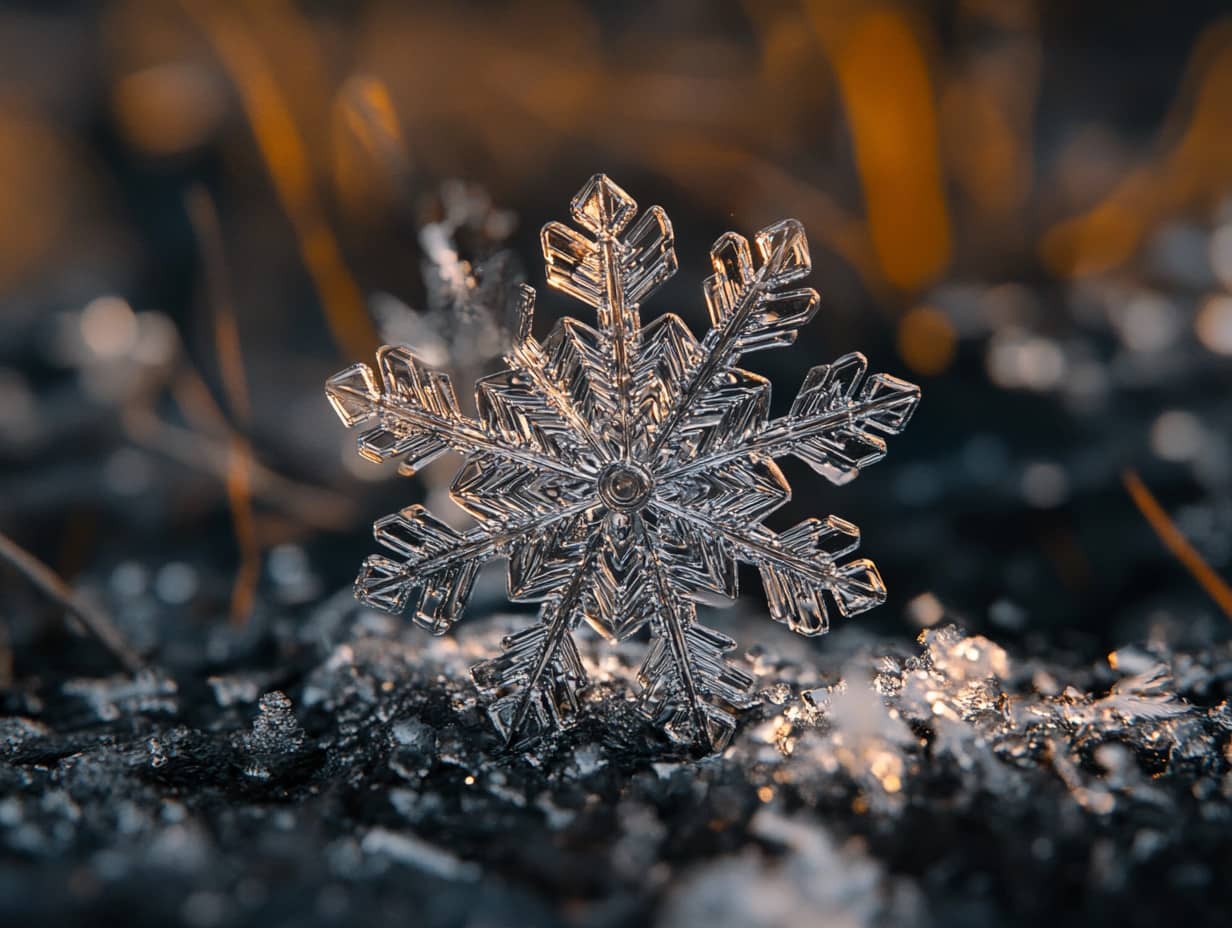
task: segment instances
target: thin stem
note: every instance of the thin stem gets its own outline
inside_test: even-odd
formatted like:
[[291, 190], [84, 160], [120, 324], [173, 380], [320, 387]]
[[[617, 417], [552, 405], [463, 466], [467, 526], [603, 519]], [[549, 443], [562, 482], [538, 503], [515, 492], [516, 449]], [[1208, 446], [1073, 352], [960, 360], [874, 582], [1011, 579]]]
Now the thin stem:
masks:
[[[205, 271], [206, 291], [213, 314], [215, 341], [223, 385], [232, 414], [244, 430], [250, 425], [251, 406], [234, 303], [231, 297], [225, 251], [217, 210], [206, 189], [198, 184], [186, 195], [186, 205], [195, 230]], [[251, 494], [251, 477], [248, 464], [253, 457], [246, 438], [235, 435], [231, 438], [226, 484], [227, 493], [240, 558], [232, 588], [231, 619], [235, 624], [244, 624], [250, 616], [260, 576], [262, 549], [257, 532]]]
[[1232, 588], [1203, 558], [1183, 534], [1134, 470], [1128, 469], [1122, 473], [1122, 480], [1133, 501], [1162, 542], [1183, 565], [1227, 617], [1232, 618]]
[[796, 556], [782, 546], [774, 532], [760, 525], [736, 528], [696, 510], [688, 509], [656, 499], [655, 507], [710, 533], [721, 535], [734, 545], [742, 559], [754, 564], [767, 560], [775, 561], [785, 568], [795, 571], [820, 584], [828, 584], [834, 581], [833, 569], [820, 567], [812, 561]]
[[273, 185], [273, 189], [293, 229], [301, 257], [316, 290], [334, 340], [348, 357], [366, 356], [378, 342], [365, 306], [362, 292], [350, 272], [320, 196], [306, 140], [294, 118], [292, 106], [269, 61], [263, 47], [242, 20], [224, 5], [197, 0], [179, 0], [179, 5], [202, 32], [237, 91], [239, 101]]
[[566, 464], [527, 448], [508, 445], [494, 439], [482, 430], [468, 421], [452, 420], [400, 403], [392, 403], [383, 397], [377, 402], [382, 415], [402, 422], [416, 429], [422, 429], [435, 433], [445, 440], [453, 449], [461, 452], [480, 451], [537, 468], [552, 471], [576, 478], [579, 470], [577, 466]]
[[630, 456], [631, 442], [629, 417], [629, 364], [625, 314], [626, 310], [619, 256], [618, 243], [608, 233], [600, 233], [599, 244], [604, 272], [605, 300], [610, 323], [610, 331], [613, 341], [613, 358], [615, 365], [622, 456], [626, 461]]
[[[163, 455], [188, 467], [203, 471], [225, 481], [228, 473], [230, 455], [235, 448], [233, 433], [226, 441], [172, 425], [160, 419], [149, 408], [139, 407], [125, 411], [122, 421], [126, 434], [139, 446]], [[246, 468], [250, 477], [254, 494], [280, 508], [304, 524], [327, 531], [344, 531], [354, 522], [354, 506], [350, 500], [331, 491], [295, 482], [267, 468], [250, 457]]]

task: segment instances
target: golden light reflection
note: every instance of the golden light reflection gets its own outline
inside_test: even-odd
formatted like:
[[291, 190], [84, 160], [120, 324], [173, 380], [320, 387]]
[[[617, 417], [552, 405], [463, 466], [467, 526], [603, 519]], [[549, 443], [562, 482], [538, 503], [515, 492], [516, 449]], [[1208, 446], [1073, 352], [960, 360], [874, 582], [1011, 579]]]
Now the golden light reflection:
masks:
[[136, 317], [128, 303], [119, 296], [102, 296], [93, 300], [83, 308], [80, 325], [82, 338], [87, 348], [100, 358], [110, 360], [126, 358], [132, 351], [138, 338], [138, 326]]
[[1232, 355], [1232, 296], [1223, 294], [1209, 296], [1202, 304], [1194, 320], [1194, 328], [1201, 343], [1210, 351], [1222, 355]]

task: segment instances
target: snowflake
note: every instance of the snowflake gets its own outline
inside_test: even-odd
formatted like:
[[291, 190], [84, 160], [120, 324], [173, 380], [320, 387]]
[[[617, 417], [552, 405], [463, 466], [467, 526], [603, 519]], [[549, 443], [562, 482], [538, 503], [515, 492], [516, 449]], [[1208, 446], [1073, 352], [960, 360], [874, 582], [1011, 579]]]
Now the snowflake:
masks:
[[648, 627], [652, 642], [639, 672], [642, 710], [676, 742], [717, 750], [731, 737], [736, 711], [752, 704], [753, 677], [723, 658], [736, 643], [697, 621], [697, 603], [730, 603], [737, 594], [737, 560], [759, 570], [772, 618], [807, 636], [823, 634], [834, 616], [857, 614], [884, 601], [885, 588], [872, 561], [848, 558], [858, 545], [858, 528], [832, 515], [776, 533], [760, 523], [789, 498], [790, 489], [774, 458], [793, 454], [839, 485], [885, 455], [884, 437], [902, 430], [919, 400], [919, 388], [886, 374], [866, 376], [867, 360], [857, 353], [811, 370], [787, 416], [771, 419], [769, 381], [735, 365], [746, 352], [789, 345], [818, 307], [815, 290], [789, 288], [811, 270], [804, 230], [795, 219], [775, 223], [753, 238], [725, 233], [710, 250], [715, 272], [703, 286], [713, 328], [699, 342], [677, 315], [664, 315], [642, 327], [638, 306], [677, 269], [671, 225], [661, 207], [651, 207], [635, 222], [637, 203], [607, 177], [596, 174], [572, 200], [572, 217], [584, 233], [554, 221], [541, 230], [548, 284], [596, 309], [598, 328], [565, 317], [542, 344], [532, 334], [534, 291], [524, 286], [507, 369], [477, 381], [475, 418], [463, 415], [447, 375], [429, 369], [406, 347], [386, 346], [377, 355], [379, 375], [360, 363], [330, 379], [327, 396], [347, 426], [370, 425], [359, 437], [359, 453], [375, 461], [397, 457], [408, 475], [450, 449], [465, 456], [450, 493], [478, 524], [458, 532], [416, 505], [375, 522], [375, 539], [394, 556], [370, 556], [355, 583], [361, 601], [391, 612], [409, 611], [415, 622], [443, 635], [460, 616], [482, 564], [495, 557], [508, 558], [508, 598], [542, 603], [538, 622], [505, 638], [502, 655], [473, 667], [474, 680], [492, 699], [488, 715], [511, 746], [522, 746], [567, 726], [577, 715], [586, 674], [572, 633], [583, 621], [614, 643]]

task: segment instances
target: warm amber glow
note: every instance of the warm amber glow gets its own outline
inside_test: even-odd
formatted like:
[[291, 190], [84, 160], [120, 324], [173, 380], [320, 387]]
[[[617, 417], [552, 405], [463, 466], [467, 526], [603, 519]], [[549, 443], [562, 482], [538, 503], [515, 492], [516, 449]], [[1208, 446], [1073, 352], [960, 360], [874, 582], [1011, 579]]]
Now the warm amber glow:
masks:
[[1025, 201], [1031, 178], [1031, 151], [1024, 145], [1001, 101], [988, 86], [974, 82], [951, 86], [942, 99], [942, 114], [948, 140], [947, 155], [952, 175], [969, 197], [981, 216], [992, 222], [1008, 222], [1013, 220]]
[[8, 105], [0, 106], [0, 214], [8, 218], [0, 227], [0, 286], [9, 286], [20, 281], [50, 250], [68, 217], [77, 179], [75, 173], [78, 168], [69, 148], [51, 127]]
[[149, 154], [168, 155], [186, 151], [205, 143], [225, 112], [225, 100], [222, 90], [205, 70], [192, 64], [178, 62], [143, 69], [124, 76], [114, 84], [111, 101], [113, 112], [122, 132], [129, 143]]
[[1194, 320], [1194, 327], [1200, 341], [1209, 350], [1220, 355], [1232, 355], [1232, 296], [1221, 294], [1211, 296], [1204, 300]]
[[897, 332], [897, 347], [900, 357], [917, 373], [932, 376], [943, 372], [953, 361], [957, 348], [955, 331], [947, 316], [939, 310], [930, 306], [918, 306], [907, 312], [899, 322]]

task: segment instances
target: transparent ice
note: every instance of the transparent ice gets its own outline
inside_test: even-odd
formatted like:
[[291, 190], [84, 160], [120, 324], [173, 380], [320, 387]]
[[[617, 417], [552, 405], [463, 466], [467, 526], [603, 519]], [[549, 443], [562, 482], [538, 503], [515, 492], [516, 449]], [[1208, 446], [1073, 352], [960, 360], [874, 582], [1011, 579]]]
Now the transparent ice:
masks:
[[885, 456], [885, 437], [903, 429], [919, 400], [918, 387], [886, 374], [867, 375], [867, 359], [854, 353], [811, 370], [787, 416], [770, 419], [770, 382], [736, 366], [744, 353], [789, 345], [818, 308], [816, 291], [792, 286], [811, 271], [802, 224], [784, 219], [748, 239], [728, 232], [710, 249], [714, 272], [703, 284], [712, 327], [700, 342], [677, 315], [666, 314], [642, 326], [639, 305], [677, 270], [671, 223], [658, 205], [637, 216], [636, 202], [607, 177], [597, 174], [574, 196], [570, 212], [580, 230], [552, 221], [541, 232], [548, 284], [595, 309], [597, 328], [565, 317], [542, 343], [532, 335], [534, 291], [524, 286], [506, 370], [477, 381], [475, 418], [462, 414], [450, 380], [403, 346], [378, 351], [377, 370], [357, 363], [328, 380], [327, 396], [346, 425], [365, 427], [358, 440], [360, 454], [375, 461], [397, 458], [408, 475], [450, 450], [465, 456], [450, 493], [478, 522], [459, 532], [416, 505], [376, 521], [375, 538], [390, 554], [369, 557], [355, 583], [359, 599], [383, 610], [406, 613], [435, 634], [445, 634], [461, 615], [481, 566], [491, 558], [508, 558], [508, 597], [517, 602], [542, 602], [538, 623], [506, 637], [502, 654], [473, 667], [474, 680], [492, 699], [489, 715], [510, 746], [523, 746], [572, 722], [587, 676], [572, 634], [583, 622], [614, 643], [648, 627], [652, 642], [640, 671], [641, 709], [679, 743], [716, 750], [730, 739], [737, 710], [752, 704], [753, 677], [724, 658], [736, 642], [697, 621], [696, 604], [728, 604], [737, 594], [737, 561], [753, 564], [761, 574], [771, 618], [806, 636], [823, 634], [834, 617], [860, 613], [884, 601], [885, 587], [872, 561], [850, 557], [860, 541], [857, 527], [837, 517], [811, 518], [779, 534], [761, 524], [791, 493], [775, 458], [793, 454], [838, 485]]

